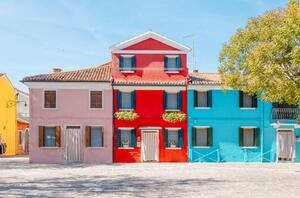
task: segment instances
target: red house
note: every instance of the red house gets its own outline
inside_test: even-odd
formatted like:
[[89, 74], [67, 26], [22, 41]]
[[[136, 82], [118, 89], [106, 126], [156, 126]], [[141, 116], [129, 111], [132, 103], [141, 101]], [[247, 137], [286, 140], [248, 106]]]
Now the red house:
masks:
[[111, 47], [112, 59], [112, 69], [114, 96], [114, 136], [113, 140], [114, 162], [144, 162], [148, 161], [161, 162], [187, 162], [187, 156], [187, 78], [188, 74], [187, 61], [187, 54], [191, 49], [156, 33], [150, 31], [126, 41], [117, 44]]

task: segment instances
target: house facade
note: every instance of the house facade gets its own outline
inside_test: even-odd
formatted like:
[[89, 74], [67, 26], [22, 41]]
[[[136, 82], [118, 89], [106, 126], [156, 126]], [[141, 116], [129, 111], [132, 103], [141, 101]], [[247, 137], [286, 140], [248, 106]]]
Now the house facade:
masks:
[[147, 32], [143, 34], [115, 45], [111, 49], [112, 56], [113, 98], [114, 113], [113, 162], [187, 162], [187, 120], [183, 119], [179, 121], [171, 121], [164, 118], [171, 114], [179, 114], [184, 117], [187, 113], [187, 80], [188, 72], [186, 60], [187, 54], [190, 49], [178, 43], [153, 32]]
[[257, 162], [300, 161], [300, 145], [299, 138], [300, 134], [299, 125], [294, 122], [299, 113], [299, 108], [286, 105], [266, 103], [258, 99], [254, 96], [250, 96], [240, 91], [228, 89], [225, 93], [222, 89], [219, 75], [214, 73], [200, 73], [196, 71], [190, 74], [190, 82], [188, 88], [188, 126], [189, 162]]
[[65, 72], [54, 68], [53, 73], [26, 77], [22, 80], [29, 87], [30, 105], [30, 133], [29, 158], [31, 163], [60, 163], [75, 162], [98, 163], [112, 163], [112, 103], [111, 72], [111, 62], [100, 66], [86, 69]]

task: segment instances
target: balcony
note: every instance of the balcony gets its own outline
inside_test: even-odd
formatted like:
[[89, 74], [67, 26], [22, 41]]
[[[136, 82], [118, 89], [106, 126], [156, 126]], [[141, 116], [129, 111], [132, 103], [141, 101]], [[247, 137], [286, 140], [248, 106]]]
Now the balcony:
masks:
[[294, 120], [298, 118], [299, 110], [298, 108], [273, 108], [272, 111], [272, 119], [285, 120]]

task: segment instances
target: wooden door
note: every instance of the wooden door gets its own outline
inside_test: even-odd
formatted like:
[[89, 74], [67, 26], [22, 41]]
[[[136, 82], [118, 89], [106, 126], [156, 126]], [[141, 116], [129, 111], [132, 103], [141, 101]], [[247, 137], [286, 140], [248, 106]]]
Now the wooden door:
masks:
[[81, 144], [82, 138], [81, 131], [80, 127], [73, 126], [71, 127], [67, 127], [67, 128], [65, 132], [65, 160], [68, 162], [77, 162], [81, 161]]

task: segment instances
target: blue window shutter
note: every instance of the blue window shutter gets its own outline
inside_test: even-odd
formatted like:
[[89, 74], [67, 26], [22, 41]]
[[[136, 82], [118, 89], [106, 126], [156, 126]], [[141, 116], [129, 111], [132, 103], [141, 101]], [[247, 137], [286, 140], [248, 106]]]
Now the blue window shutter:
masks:
[[131, 94], [131, 98], [132, 96], [131, 100], [132, 104], [132, 108], [135, 109], [136, 107], [136, 91], [132, 91]]
[[243, 106], [243, 91], [239, 91], [239, 107], [242, 108]]
[[212, 90], [211, 90], [207, 92], [207, 107], [212, 107]]
[[164, 109], [167, 109], [168, 105], [167, 103], [167, 99], [168, 95], [167, 97], [167, 92], [164, 91], [163, 94], [164, 98], [163, 96]]
[[116, 139], [117, 147], [121, 147], [121, 133], [120, 129], [116, 129]]
[[164, 71], [168, 71], [168, 58], [166, 55], [164, 58]]
[[192, 130], [192, 146], [198, 146], [196, 145], [197, 143], [196, 139], [197, 137], [197, 133], [196, 135], [197, 131], [197, 128], [193, 127]]
[[244, 139], [243, 137], [244, 133], [243, 132], [243, 128], [239, 128], [239, 146], [242, 147], [244, 146], [243, 138]]
[[136, 69], [136, 56], [133, 56], [131, 60], [132, 62], [132, 71], [135, 71]]
[[176, 67], [178, 70], [179, 72], [181, 65], [181, 57], [179, 56], [177, 57], [176, 58]]
[[168, 130], [166, 129], [164, 129], [164, 144], [165, 148], [168, 148], [169, 147], [168, 140]]
[[120, 71], [122, 71], [124, 67], [124, 58], [125, 57], [119, 56], [119, 65]]
[[178, 99], [177, 104], [177, 108], [180, 110], [182, 110], [182, 95], [181, 91], [177, 93], [177, 101]]
[[131, 131], [131, 138], [130, 147], [136, 147], [136, 131], [137, 130], [133, 129]]
[[194, 90], [193, 92], [194, 96], [194, 107], [198, 107], [199, 106], [198, 101], [198, 91]]
[[121, 93], [118, 89], [117, 95], [118, 109], [122, 109], [122, 91]]
[[183, 138], [184, 140], [183, 135], [183, 129], [180, 129], [178, 132], [178, 145], [177, 146], [181, 148], [183, 148], [184, 143]]

